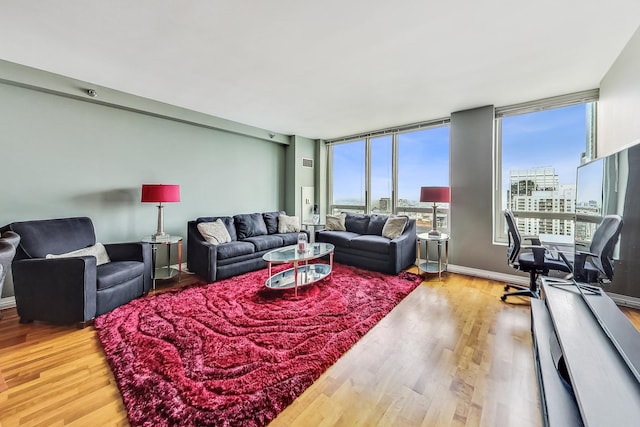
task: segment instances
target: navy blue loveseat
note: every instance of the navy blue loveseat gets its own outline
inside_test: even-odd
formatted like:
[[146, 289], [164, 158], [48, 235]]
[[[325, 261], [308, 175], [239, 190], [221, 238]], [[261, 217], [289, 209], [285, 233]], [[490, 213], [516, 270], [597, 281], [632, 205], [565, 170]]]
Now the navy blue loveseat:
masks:
[[389, 274], [396, 274], [414, 264], [416, 259], [416, 226], [415, 219], [408, 219], [402, 234], [394, 239], [389, 239], [381, 234], [389, 216], [377, 214], [366, 215], [362, 214], [346, 213], [345, 224], [346, 231], [340, 231], [320, 230], [316, 232], [315, 241], [329, 243], [335, 245], [334, 256], [334, 261], [340, 263]]

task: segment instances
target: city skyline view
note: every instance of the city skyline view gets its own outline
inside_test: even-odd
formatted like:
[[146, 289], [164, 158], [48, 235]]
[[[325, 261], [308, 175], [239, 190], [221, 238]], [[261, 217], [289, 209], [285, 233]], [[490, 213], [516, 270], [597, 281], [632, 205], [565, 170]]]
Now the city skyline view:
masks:
[[[587, 103], [506, 117], [502, 119], [502, 183], [503, 193], [507, 191], [509, 186], [509, 171], [516, 170], [526, 170], [544, 167], [553, 167], [558, 177], [559, 184], [575, 184], [577, 168], [580, 164], [581, 158], [586, 149], [588, 126]], [[548, 154], [553, 152], [553, 158]]]
[[[575, 189], [577, 169], [585, 157], [589, 157], [587, 144], [591, 135], [591, 103], [573, 105], [502, 117], [497, 122], [501, 157], [497, 159], [496, 167], [501, 173], [501, 191], [496, 198], [496, 209], [509, 208], [517, 212], [556, 212], [560, 214], [557, 219], [542, 219], [534, 214], [529, 218], [521, 215], [517, 222], [530, 233], [544, 232], [564, 235], [573, 233], [573, 221], [566, 217], [566, 213], [575, 212]], [[419, 203], [420, 186], [449, 186], [450, 126], [441, 126], [397, 134], [397, 173], [395, 184], [393, 173], [393, 135], [383, 135], [369, 139], [369, 182], [367, 183], [366, 139], [332, 145], [332, 205], [350, 206], [353, 211], [391, 213], [394, 184], [398, 191], [396, 213], [405, 213], [430, 222], [425, 212], [430, 211], [431, 203]], [[438, 221], [448, 222], [449, 204], [440, 204]], [[527, 194], [510, 195], [509, 191], [514, 183], [520, 186], [525, 185]], [[370, 193], [368, 207], [365, 200], [367, 189]]]

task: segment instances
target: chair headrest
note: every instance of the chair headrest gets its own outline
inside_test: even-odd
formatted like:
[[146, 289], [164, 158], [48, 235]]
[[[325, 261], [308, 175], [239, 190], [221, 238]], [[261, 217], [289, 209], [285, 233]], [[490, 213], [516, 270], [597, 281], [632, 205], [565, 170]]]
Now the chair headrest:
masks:
[[36, 258], [42, 258], [49, 254], [57, 254], [64, 253], [94, 245], [96, 241], [94, 228], [91, 219], [87, 217], [75, 217], [69, 218], [38, 220], [11, 223], [9, 228], [20, 236], [20, 242], [15, 259]]

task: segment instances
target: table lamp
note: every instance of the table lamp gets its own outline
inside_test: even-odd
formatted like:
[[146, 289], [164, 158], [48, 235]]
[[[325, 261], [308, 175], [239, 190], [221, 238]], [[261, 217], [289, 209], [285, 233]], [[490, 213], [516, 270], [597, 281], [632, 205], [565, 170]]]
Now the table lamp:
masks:
[[161, 239], [169, 236], [164, 232], [163, 215], [163, 203], [180, 201], [180, 186], [171, 184], [142, 184], [142, 191], [141, 202], [147, 202], [158, 203], [158, 208], [157, 231], [153, 236], [154, 239]]
[[450, 191], [449, 187], [421, 187], [420, 198], [420, 202], [433, 202], [433, 207], [432, 230], [430, 230], [428, 234], [431, 236], [439, 236], [442, 234], [437, 230], [436, 213], [437, 207], [437, 203], [450, 203]]

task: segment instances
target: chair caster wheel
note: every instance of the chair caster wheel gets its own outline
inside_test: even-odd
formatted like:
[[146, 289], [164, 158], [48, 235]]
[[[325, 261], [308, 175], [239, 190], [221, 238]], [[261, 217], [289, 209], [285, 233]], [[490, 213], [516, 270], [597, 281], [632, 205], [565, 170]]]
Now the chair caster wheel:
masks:
[[504, 288], [505, 291], [507, 291], [511, 288], [510, 285], [505, 285]]
[[507, 297], [506, 295], [502, 295], [500, 298], [500, 300], [504, 302], [504, 300], [505, 302]]

